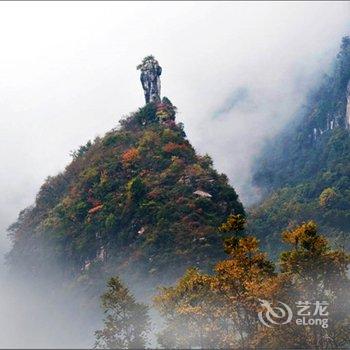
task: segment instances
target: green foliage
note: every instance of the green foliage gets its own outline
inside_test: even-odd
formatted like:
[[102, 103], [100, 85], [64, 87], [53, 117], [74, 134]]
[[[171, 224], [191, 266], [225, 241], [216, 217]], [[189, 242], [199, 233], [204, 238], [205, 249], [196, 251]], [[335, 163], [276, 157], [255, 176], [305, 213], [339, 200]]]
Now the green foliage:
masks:
[[145, 186], [141, 179], [139, 177], [135, 177], [128, 182], [126, 186], [127, 195], [130, 200], [137, 202], [141, 200], [144, 195], [146, 191]]
[[83, 156], [89, 149], [92, 145], [92, 142], [89, 140], [86, 145], [80, 146], [78, 150], [71, 152], [71, 157], [72, 155], [73, 159]]
[[150, 320], [148, 314], [148, 306], [137, 302], [126, 287], [125, 288], [117, 277], [113, 277], [107, 282], [108, 290], [101, 296], [102, 307], [106, 316], [104, 320], [104, 328], [95, 332], [96, 338], [95, 348], [112, 349], [137, 349], [144, 348], [146, 343], [148, 333], [150, 329]]
[[[228, 183], [227, 177], [216, 172], [209, 156], [198, 156], [186, 137], [182, 125], [162, 123], [157, 116], [157, 104], [150, 103], [122, 121], [120, 129], [109, 131], [102, 139], [97, 139], [82, 151], [78, 152], [62, 174], [48, 179], [39, 192], [35, 205], [27, 210], [11, 228], [11, 235], [14, 245], [8, 257], [10, 264], [38, 273], [48, 264], [47, 260], [43, 261], [42, 256], [52, 256], [55, 265], [63, 265], [74, 276], [87, 273], [95, 263], [101, 263], [102, 273], [125, 274], [135, 279], [139, 276], [157, 278], [168, 272], [175, 277], [187, 267], [201, 262], [207, 266], [222, 255], [218, 226], [231, 214], [244, 214], [244, 210], [235, 191]], [[194, 194], [198, 189], [212, 194], [212, 198], [201, 198]], [[101, 256], [102, 247], [108, 258]], [[172, 104], [167, 99], [163, 103]], [[26, 264], [29, 259], [32, 263]]]
[[298, 222], [316, 219], [320, 226], [321, 231], [326, 231], [333, 244], [350, 249], [349, 241], [344, 238], [350, 233], [350, 142], [349, 129], [345, 128], [346, 118], [346, 95], [347, 85], [350, 79], [350, 56], [349, 37], [344, 38], [331, 75], [325, 78], [321, 87], [310, 96], [307, 105], [301, 112], [294, 125], [289, 125], [286, 131], [270, 142], [257, 160], [254, 178], [256, 184], [260, 189], [263, 195], [263, 201], [249, 211], [251, 216], [250, 230], [262, 240], [263, 245], [276, 255], [283, 248], [278, 240], [278, 232], [289, 225]]
[[135, 114], [135, 121], [141, 125], [146, 125], [150, 124], [155, 123], [159, 120], [156, 116], [156, 104], [152, 102], [147, 104], [143, 107], [139, 109], [138, 113]]

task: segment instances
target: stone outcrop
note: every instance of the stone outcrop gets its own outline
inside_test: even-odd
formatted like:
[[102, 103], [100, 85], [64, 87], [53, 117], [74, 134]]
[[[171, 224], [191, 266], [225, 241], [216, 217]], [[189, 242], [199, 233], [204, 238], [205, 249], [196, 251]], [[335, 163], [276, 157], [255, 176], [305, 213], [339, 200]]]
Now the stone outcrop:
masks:
[[136, 68], [141, 71], [140, 79], [144, 91], [145, 101], [146, 103], [153, 102], [160, 102], [161, 98], [160, 97], [160, 92], [161, 88], [160, 81], [160, 76], [162, 72], [162, 69], [159, 64], [157, 60], [152, 56], [148, 56], [143, 59], [141, 64]]

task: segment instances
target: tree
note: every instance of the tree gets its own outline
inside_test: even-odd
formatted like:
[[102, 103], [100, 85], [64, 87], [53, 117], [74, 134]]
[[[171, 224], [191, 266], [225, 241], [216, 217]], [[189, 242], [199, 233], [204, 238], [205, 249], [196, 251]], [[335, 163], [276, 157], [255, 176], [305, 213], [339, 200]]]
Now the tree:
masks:
[[281, 289], [282, 280], [274, 271], [274, 265], [267, 259], [266, 254], [259, 251], [257, 238], [249, 236], [243, 237], [236, 234], [244, 230], [245, 219], [241, 216], [230, 216], [226, 223], [221, 226], [221, 232], [232, 233], [231, 237], [224, 237], [225, 251], [229, 257], [217, 264], [212, 275], [201, 274], [198, 269], [189, 269], [174, 287], [163, 288], [155, 299], [155, 305], [165, 319], [165, 327], [158, 337], [160, 344], [165, 347], [189, 348], [193, 347], [208, 348], [242, 348], [251, 346], [250, 342], [258, 331], [260, 326], [257, 316], [260, 307], [259, 298], [272, 299]]
[[267, 348], [276, 349], [283, 348], [324, 349], [337, 349], [347, 347], [350, 341], [349, 330], [349, 312], [350, 286], [347, 271], [349, 263], [349, 256], [344, 252], [331, 249], [326, 238], [318, 234], [315, 222], [309, 221], [283, 233], [283, 241], [292, 247], [288, 250], [282, 253], [280, 257], [280, 266], [281, 270], [279, 274], [286, 282], [282, 287], [280, 300], [289, 305], [298, 316], [296, 304], [302, 302], [310, 305], [307, 311], [316, 318], [320, 316], [316, 313], [313, 305], [318, 303], [327, 304], [324, 312], [328, 313], [326, 319], [328, 327], [304, 325], [297, 325], [292, 322], [287, 325], [282, 325], [269, 328], [261, 328], [254, 341], [254, 345], [260, 348]]
[[101, 297], [102, 306], [106, 315], [104, 322], [104, 328], [95, 332], [96, 339], [95, 348], [129, 349], [144, 348], [147, 339], [147, 335], [150, 330], [150, 320], [148, 314], [148, 308], [146, 305], [136, 302], [135, 298], [132, 296], [127, 288], [123, 286], [118, 277], [113, 277], [107, 282], [108, 290]]
[[231, 214], [227, 219], [225, 223], [224, 223], [219, 227], [219, 231], [225, 233], [237, 233], [243, 231], [245, 228], [246, 221], [245, 217], [241, 214]]
[[318, 234], [317, 230], [317, 226], [315, 222], [309, 221], [297, 227], [293, 230], [284, 233], [283, 238], [286, 243], [292, 246], [292, 249], [283, 253], [280, 258], [281, 272], [284, 274], [290, 274], [293, 278], [293, 287], [300, 300], [319, 301], [325, 301], [329, 304], [328, 311], [328, 328], [317, 327], [309, 328], [305, 328], [308, 343], [307, 346], [314, 348], [339, 348], [344, 347], [349, 344], [350, 336], [348, 327], [350, 319], [349, 317], [350, 283], [348, 276], [348, 268], [350, 261], [350, 256], [343, 251], [335, 250], [331, 249], [327, 240], [324, 236]]
[[[224, 237], [224, 245], [228, 258], [217, 263], [213, 275], [203, 274], [197, 269], [189, 269], [175, 286], [163, 288], [155, 299], [155, 305], [165, 319], [165, 329], [157, 336], [162, 346], [176, 348], [190, 347], [211, 348], [267, 348], [271, 349], [292, 348], [332, 349], [346, 347], [350, 340], [348, 328], [349, 320], [349, 312], [350, 286], [347, 271], [350, 257], [342, 251], [331, 250], [327, 240], [317, 232], [317, 226], [312, 220], [282, 234], [284, 242], [291, 245], [291, 249], [284, 252], [280, 258], [280, 271], [276, 271], [273, 263], [259, 250], [258, 241], [255, 237], [241, 235], [244, 228], [244, 219], [231, 216], [221, 228], [223, 233], [232, 233], [231, 237]], [[300, 326], [297, 322], [274, 324], [270, 328], [263, 325], [258, 318], [259, 311], [266, 311], [260, 303], [264, 300], [274, 305], [280, 301], [290, 306], [295, 316], [297, 301], [305, 301], [314, 304], [318, 302], [329, 304], [328, 327], [305, 325]]]
[[133, 147], [125, 151], [122, 155], [122, 160], [125, 165], [133, 163], [137, 158], [139, 156], [139, 152], [138, 149]]
[[197, 269], [190, 268], [174, 287], [162, 288], [159, 294], [154, 299], [156, 307], [165, 319], [165, 327], [158, 335], [158, 342], [165, 348], [190, 348], [194, 347], [207, 348], [212, 348], [219, 344], [221, 334], [218, 325], [218, 318], [213, 311], [213, 303], [215, 303], [215, 298], [210, 294], [211, 277], [200, 273]]
[[327, 188], [323, 190], [319, 197], [319, 203], [321, 207], [331, 207], [334, 202], [335, 202], [337, 198], [337, 194], [334, 190], [333, 188]]

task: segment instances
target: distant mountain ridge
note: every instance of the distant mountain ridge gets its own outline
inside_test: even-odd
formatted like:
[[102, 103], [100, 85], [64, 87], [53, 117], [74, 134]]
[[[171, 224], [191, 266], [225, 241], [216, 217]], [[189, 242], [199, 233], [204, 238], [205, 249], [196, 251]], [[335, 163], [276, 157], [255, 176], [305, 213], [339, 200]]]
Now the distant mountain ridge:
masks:
[[349, 244], [345, 238], [350, 232], [350, 140], [349, 136], [350, 106], [350, 37], [344, 37], [331, 74], [325, 77], [320, 87], [309, 98], [307, 104], [300, 113], [298, 120], [267, 145], [255, 164], [254, 183], [262, 191], [264, 198], [262, 202], [251, 210], [251, 217], [253, 221], [251, 227], [254, 233], [258, 235], [271, 251], [279, 250], [278, 233], [289, 225], [309, 219], [315, 219], [320, 225], [323, 232], [333, 239], [334, 243], [349, 247]]

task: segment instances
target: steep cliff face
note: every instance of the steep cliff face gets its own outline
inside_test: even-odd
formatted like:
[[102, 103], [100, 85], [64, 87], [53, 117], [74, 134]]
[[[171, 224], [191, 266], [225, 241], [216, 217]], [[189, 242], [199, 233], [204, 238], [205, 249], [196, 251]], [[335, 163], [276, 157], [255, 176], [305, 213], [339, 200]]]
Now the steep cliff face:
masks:
[[349, 125], [349, 92], [350, 70], [350, 39], [347, 37], [343, 39], [340, 51], [336, 59], [332, 73], [324, 78], [322, 85], [311, 95], [307, 104], [300, 113], [294, 124], [289, 126], [283, 133], [269, 143], [256, 163], [254, 180], [256, 184], [261, 190], [264, 198], [262, 202], [251, 211], [253, 230], [273, 252], [281, 246], [277, 238], [278, 233], [289, 225], [305, 220], [314, 219], [318, 221], [323, 232], [331, 237], [340, 245], [347, 245], [345, 238], [350, 231], [350, 148]]
[[48, 178], [41, 188], [34, 205], [21, 213], [17, 222], [9, 228], [14, 245], [8, 257], [10, 265], [33, 275], [41, 275], [56, 265], [65, 275], [86, 280], [92, 279], [97, 275], [126, 275], [129, 279], [170, 281], [183, 272], [186, 267], [199, 264], [210, 265], [223, 254], [217, 227], [232, 213], [245, 213], [234, 189], [228, 185], [227, 177], [214, 171], [210, 156], [198, 156], [186, 137], [182, 125], [175, 122], [175, 108], [165, 97], [161, 103], [150, 103], [122, 121], [119, 129], [108, 132], [104, 137], [88, 143], [73, 154], [73, 160], [61, 174]]
[[347, 100], [346, 117], [346, 126], [349, 130], [350, 128], [350, 81], [348, 82], [347, 91]]

